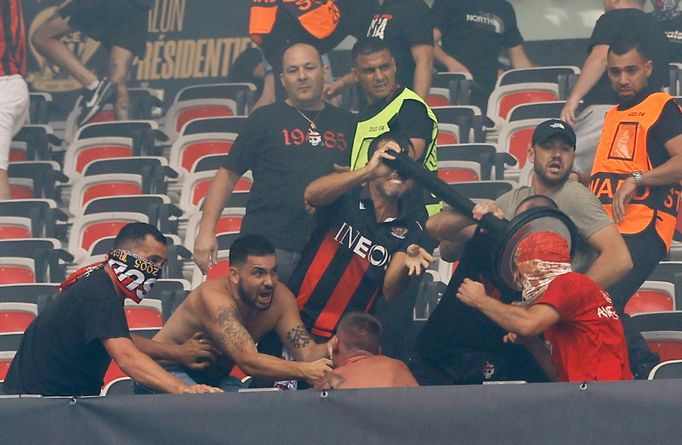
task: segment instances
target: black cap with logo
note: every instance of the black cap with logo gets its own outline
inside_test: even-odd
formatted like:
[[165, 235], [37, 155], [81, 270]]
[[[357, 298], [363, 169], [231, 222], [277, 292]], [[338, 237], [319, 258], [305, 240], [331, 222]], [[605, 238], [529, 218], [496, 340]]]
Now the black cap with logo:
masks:
[[539, 124], [534, 131], [532, 138], [532, 145], [541, 144], [545, 144], [550, 137], [558, 135], [564, 136], [575, 149], [576, 145], [576, 136], [570, 125], [563, 121], [558, 119], [550, 119]]

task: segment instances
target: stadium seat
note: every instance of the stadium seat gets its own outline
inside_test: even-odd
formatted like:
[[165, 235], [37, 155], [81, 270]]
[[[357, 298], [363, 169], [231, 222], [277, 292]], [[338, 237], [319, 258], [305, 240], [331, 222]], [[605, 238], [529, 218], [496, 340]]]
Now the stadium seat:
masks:
[[473, 143], [468, 144], [454, 144], [438, 145], [438, 161], [445, 161], [455, 160], [460, 161], [473, 161], [479, 163], [481, 168], [481, 180], [491, 180], [494, 168], [495, 179], [504, 179], [504, 170], [506, 165], [512, 166], [516, 165], [516, 159], [507, 153], [503, 153], [499, 152], [495, 144]]
[[[459, 143], [485, 142], [484, 123], [488, 121], [482, 115], [481, 110], [475, 106], [448, 106], [446, 107], [433, 107], [432, 110], [436, 116], [439, 124], [453, 124], [458, 126], [459, 130], [459, 135], [458, 139]], [[494, 124], [490, 121], [489, 125]]]
[[162, 301], [151, 298], [143, 298], [140, 303], [136, 303], [132, 300], [126, 298], [124, 306], [126, 317], [129, 328], [162, 328], [164, 322]]
[[0, 259], [0, 284], [31, 283], [36, 283], [37, 279], [36, 267], [34, 259], [29, 258], [6, 256], [2, 256]]
[[546, 119], [530, 119], [507, 123], [502, 126], [498, 139], [498, 150], [501, 152], [506, 152], [517, 158], [518, 164], [515, 169], [518, 173], [526, 163], [528, 155], [528, 151], [531, 147], [532, 136], [536, 126]]
[[255, 90], [255, 85], [246, 83], [195, 85], [184, 88], [177, 93], [173, 103], [166, 114], [166, 130], [173, 141], [181, 133], [184, 126], [191, 120], [201, 118], [240, 116], [246, 116], [248, 110], [253, 102]]
[[662, 281], [645, 281], [629, 300], [626, 305], [624, 311], [627, 315], [632, 315], [640, 313], [651, 312], [672, 311], [676, 310], [675, 293], [675, 287], [673, 283]]
[[419, 286], [419, 288], [413, 309], [413, 320], [421, 320], [426, 321], [435, 308], [438, 304], [442, 296], [446, 286], [441, 280], [438, 272], [433, 270], [427, 270]]
[[559, 83], [559, 76], [572, 75], [576, 76], [580, 74], [580, 69], [575, 66], [542, 66], [537, 67], [514, 69], [507, 70], [503, 74], [499, 76], [496, 82], [496, 86], [531, 83]]
[[438, 72], [434, 74], [432, 81], [432, 87], [447, 88], [449, 92], [449, 97], [451, 105], [468, 105], [469, 103], [471, 87], [473, 82], [473, 79], [470, 73], [458, 72]]
[[63, 141], [55, 135], [51, 126], [45, 125], [25, 125], [21, 129], [12, 139], [10, 147], [9, 162], [30, 161], [41, 160], [48, 161], [53, 159], [52, 149], [61, 145]]
[[112, 380], [102, 387], [100, 394], [100, 396], [123, 395], [131, 395], [135, 394], [133, 387], [133, 381], [130, 377], [125, 376], [119, 377]]
[[438, 123], [438, 128], [437, 145], [459, 144], [460, 138], [461, 130], [458, 125], [454, 124], [442, 123]]
[[58, 292], [59, 283], [15, 283], [11, 284], [0, 285], [0, 302], [10, 302], [29, 303], [36, 304], [39, 312]]
[[87, 253], [91, 246], [98, 240], [107, 237], [116, 236], [122, 227], [133, 222], [142, 222], [149, 223], [149, 219], [145, 214], [132, 212], [112, 212], [108, 213], [98, 213], [81, 216], [74, 221], [69, 238], [68, 249], [74, 256], [76, 263], [79, 263], [87, 257]]
[[31, 218], [11, 216], [2, 216], [0, 219], [0, 239], [25, 238], [30, 238], [32, 235], [32, 223]]
[[23, 332], [33, 320], [37, 317], [38, 309], [36, 304], [28, 303], [20, 303], [9, 302], [5, 303], [0, 303], [0, 332], [6, 333], [11, 332]]
[[453, 105], [451, 101], [450, 92], [449, 88], [431, 87], [428, 95], [426, 99], [426, 102], [430, 107], [447, 106]]
[[144, 193], [143, 186], [143, 179], [142, 175], [137, 174], [117, 173], [119, 174], [105, 174], [81, 177], [73, 186], [70, 192], [69, 207], [69, 212], [75, 216], [81, 214], [81, 209], [91, 201], [97, 198], [126, 195], [140, 195]]
[[[237, 135], [236, 133], [202, 133], [193, 135], [179, 137], [173, 144], [170, 153], [170, 166], [185, 175], [190, 172], [195, 171], [195, 164], [202, 158], [209, 155], [225, 155], [229, 153]], [[214, 166], [216, 170], [220, 164]]]
[[565, 101], [552, 101], [550, 102], [539, 102], [520, 104], [513, 107], [509, 112], [507, 120], [509, 122], [531, 119], [541, 119], [545, 120], [550, 119], [559, 119], [562, 110], [566, 103]]
[[673, 311], [651, 312], [636, 314], [631, 317], [633, 328], [640, 332], [670, 331], [673, 332], [682, 332], [682, 311], [677, 310]]
[[59, 164], [54, 161], [27, 161], [23, 162], [13, 162], [9, 163], [8, 172], [11, 190], [12, 199], [53, 199], [56, 197], [57, 183], [68, 183], [68, 178], [62, 173]]
[[164, 194], [145, 194], [143, 195], [123, 195], [117, 196], [96, 198], [88, 202], [82, 210], [82, 215], [87, 215], [100, 213], [125, 212], [141, 213], [147, 216], [149, 223], [159, 228], [161, 232], [166, 234], [177, 233], [179, 221], [178, 217], [183, 213], [179, 208], [172, 203], [170, 198]]
[[47, 124], [50, 119], [50, 111], [53, 98], [50, 93], [42, 92], [30, 92], [29, 113], [29, 119], [32, 124]]
[[173, 168], [169, 167], [166, 158], [157, 156], [136, 156], [132, 157], [123, 157], [108, 159], [100, 159], [88, 163], [83, 174], [84, 177], [97, 175], [122, 173], [131, 174], [139, 174], [142, 178], [142, 187], [143, 193], [154, 193], [165, 194], [167, 190], [167, 178], [176, 179], [179, 175]]
[[[240, 231], [243, 218], [245, 214], [245, 208], [229, 207], [223, 208], [223, 210], [217, 222], [214, 234], [219, 235], [223, 233], [237, 233]], [[197, 212], [191, 216], [187, 224], [186, 230], [185, 241], [184, 245], [192, 252], [194, 248], [194, 241], [198, 233], [199, 226], [201, 219], [201, 213]]]
[[[0, 201], [0, 237], [4, 238], [8, 238], [5, 226], [11, 227], [16, 222], [23, 226], [28, 228], [28, 237], [54, 237], [59, 229], [57, 221], [64, 222], [68, 220], [67, 215], [58, 208], [56, 202], [50, 199], [26, 199], [24, 200], [12, 200]], [[15, 236], [12, 238], [21, 238], [25, 236]], [[18, 218], [15, 222], [14, 218]]]
[[677, 379], [682, 378], [682, 360], [667, 360], [669, 361], [664, 361], [655, 366], [651, 371], [648, 377], [648, 380], [669, 379]]
[[184, 279], [174, 279], [164, 278], [158, 280], [149, 293], [148, 298], [159, 300], [162, 304], [162, 314], [164, 320], [168, 320], [171, 315], [174, 311], [184, 300], [192, 288], [190, 282]]
[[217, 258], [217, 264], [210, 265], [206, 275], [202, 274], [199, 268], [195, 265], [192, 270], [192, 286], [194, 289], [207, 279], [221, 278], [229, 276], [229, 249], [223, 249], [218, 251]]
[[488, 102], [488, 115], [496, 124], [497, 128], [507, 119], [511, 109], [520, 104], [525, 104], [535, 102], [539, 102], [558, 101], [558, 86], [554, 83], [521, 83], [517, 84], [513, 84], [497, 86], [490, 96]]
[[[188, 218], [197, 210], [208, 191], [211, 183], [215, 175], [215, 171], [205, 171], [190, 174], [183, 183], [180, 197], [179, 206]], [[245, 173], [239, 180], [235, 186], [234, 192], [247, 192], [251, 190], [252, 179], [250, 171]]]
[[0, 351], [0, 382], [4, 382], [10, 367], [12, 361], [17, 351]]
[[[64, 280], [64, 276], [65, 264], [73, 261], [73, 256], [63, 249], [60, 241], [53, 238], [31, 238], [27, 239], [12, 239], [0, 240], [0, 259], [10, 257], [30, 259], [30, 262], [21, 262], [20, 266], [28, 270], [33, 270], [35, 278], [34, 282], [48, 283], [49, 282], [60, 282]], [[11, 284], [12, 281], [18, 282], [20, 275], [15, 276], [3, 274], [1, 275], [11, 280], [2, 284]], [[11, 262], [6, 264], [11, 266]]]
[[480, 163], [469, 161], [438, 161], [438, 177], [445, 182], [449, 184], [464, 182], [477, 182], [481, 180]]
[[190, 121], [182, 128], [181, 133], [177, 136], [186, 136], [203, 133], [234, 133], [238, 134], [242, 127], [249, 117], [244, 116], [231, 116], [233, 117], [213, 118], [206, 118], [194, 119]]
[[661, 361], [676, 360], [682, 359], [682, 331], [649, 331], [641, 333], [651, 350], [656, 353], [659, 354]]

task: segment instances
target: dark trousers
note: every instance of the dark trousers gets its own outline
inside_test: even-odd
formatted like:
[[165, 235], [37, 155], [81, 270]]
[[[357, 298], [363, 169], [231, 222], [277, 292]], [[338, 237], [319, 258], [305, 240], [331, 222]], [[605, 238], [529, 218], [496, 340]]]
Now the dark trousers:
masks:
[[660, 361], [659, 355], [651, 351], [641, 333], [634, 327], [630, 316], [624, 313], [624, 308], [631, 297], [649, 277], [658, 264], [666, 256], [666, 246], [652, 227], [641, 233], [634, 235], [623, 235], [633, 262], [633, 268], [625, 277], [607, 290], [611, 297], [615, 308], [620, 317], [627, 343], [631, 369], [637, 379], [646, 379], [651, 368]]

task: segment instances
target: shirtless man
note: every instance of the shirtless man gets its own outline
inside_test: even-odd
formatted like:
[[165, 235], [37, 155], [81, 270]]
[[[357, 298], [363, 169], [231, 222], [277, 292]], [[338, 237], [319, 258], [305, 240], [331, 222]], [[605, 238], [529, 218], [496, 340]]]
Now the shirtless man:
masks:
[[[274, 380], [285, 379], [305, 379], [312, 384], [332, 369], [331, 352], [327, 344], [317, 344], [304, 327], [294, 297], [287, 287], [278, 283], [275, 250], [271, 243], [261, 236], [251, 235], [238, 238], [231, 247], [229, 259], [230, 273], [228, 278], [213, 279], [205, 282], [192, 292], [173, 314], [153, 340], [166, 344], [181, 345], [200, 332], [205, 332], [207, 339], [200, 341], [210, 341], [214, 347], [215, 361], [204, 369], [170, 368], [170, 372], [185, 381], [209, 381], [226, 390], [237, 390], [240, 383], [228, 374], [236, 364], [243, 372], [254, 377]], [[288, 361], [259, 353], [254, 342], [273, 329], [296, 361]]]

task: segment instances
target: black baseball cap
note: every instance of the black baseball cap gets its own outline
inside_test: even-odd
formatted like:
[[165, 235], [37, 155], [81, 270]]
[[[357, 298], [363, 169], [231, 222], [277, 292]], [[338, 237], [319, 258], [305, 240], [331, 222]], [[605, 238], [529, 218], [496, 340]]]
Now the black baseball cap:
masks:
[[563, 135], [575, 149], [576, 146], [576, 136], [570, 125], [563, 121], [558, 119], [550, 119], [539, 124], [534, 131], [532, 138], [532, 145], [543, 144], [551, 137], [557, 135]]

